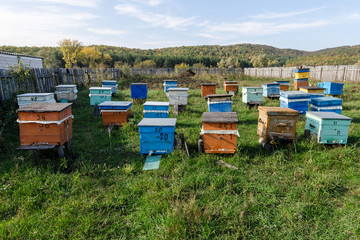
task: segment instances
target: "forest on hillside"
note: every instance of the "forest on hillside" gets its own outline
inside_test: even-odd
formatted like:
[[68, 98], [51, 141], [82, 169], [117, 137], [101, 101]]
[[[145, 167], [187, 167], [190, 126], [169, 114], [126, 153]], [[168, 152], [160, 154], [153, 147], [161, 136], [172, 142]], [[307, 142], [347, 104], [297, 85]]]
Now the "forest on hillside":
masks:
[[291, 49], [281, 49], [265, 45], [251, 44], [243, 44], [223, 46], [215, 45], [171, 47], [172, 48], [152, 49], [144, 50], [102, 45], [83, 46], [80, 41], [75, 40], [66, 39], [59, 41], [59, 47], [30, 47], [0, 46], [1, 51], [44, 57], [44, 68], [71, 67], [104, 68], [120, 68], [124, 67], [147, 68], [186, 68], [190, 67], [199, 68], [211, 67], [228, 68], [262, 67], [273, 66], [291, 66], [306, 65], [310, 66], [319, 65], [351, 65], [360, 63], [360, 45], [339, 47], [310, 52]]

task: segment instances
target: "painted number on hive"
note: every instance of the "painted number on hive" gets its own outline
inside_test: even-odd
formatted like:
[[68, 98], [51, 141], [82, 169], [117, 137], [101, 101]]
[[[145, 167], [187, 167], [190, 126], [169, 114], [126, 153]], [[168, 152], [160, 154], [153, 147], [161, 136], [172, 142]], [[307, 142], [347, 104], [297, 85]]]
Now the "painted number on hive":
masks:
[[45, 115], [42, 115], [38, 114], [37, 116], [37, 120], [45, 120]]
[[162, 132], [162, 128], [155, 128], [155, 132]]
[[160, 133], [160, 140], [165, 140], [165, 142], [168, 138], [168, 134], [167, 133], [163, 134], [165, 133]]

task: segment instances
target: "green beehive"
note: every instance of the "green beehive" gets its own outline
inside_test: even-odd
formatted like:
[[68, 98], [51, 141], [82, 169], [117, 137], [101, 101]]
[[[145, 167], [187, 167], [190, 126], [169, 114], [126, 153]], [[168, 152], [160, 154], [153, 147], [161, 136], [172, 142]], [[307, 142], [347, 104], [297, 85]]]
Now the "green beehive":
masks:
[[318, 143], [327, 144], [345, 144], [347, 143], [349, 128], [352, 119], [350, 118], [334, 112], [306, 112], [306, 118], [305, 135], [316, 134]]

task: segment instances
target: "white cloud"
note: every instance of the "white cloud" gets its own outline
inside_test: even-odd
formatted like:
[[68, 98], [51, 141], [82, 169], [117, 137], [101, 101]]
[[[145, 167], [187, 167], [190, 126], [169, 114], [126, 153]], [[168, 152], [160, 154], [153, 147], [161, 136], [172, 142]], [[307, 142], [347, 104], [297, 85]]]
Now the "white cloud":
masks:
[[67, 5], [72, 6], [83, 7], [94, 8], [98, 6], [101, 0], [30, 0], [26, 0], [24, 1], [31, 2], [38, 2], [49, 3], [54, 4], [54, 3]]
[[301, 15], [309, 13], [323, 9], [325, 8], [323, 7], [319, 8], [315, 8], [301, 11], [287, 12], [282, 13], [270, 12], [253, 16], [251, 16], [252, 18], [259, 19], [269, 19], [284, 18]]
[[87, 30], [90, 32], [101, 35], [111, 35], [120, 36], [126, 34], [126, 32], [124, 31], [116, 30], [108, 28], [97, 29], [95, 28], [88, 28]]
[[160, 5], [164, 3], [164, 0], [132, 0], [132, 2], [142, 4], [147, 5], [152, 7]]
[[360, 14], [358, 13], [354, 13], [350, 15], [346, 18], [348, 19], [353, 20], [360, 20]]

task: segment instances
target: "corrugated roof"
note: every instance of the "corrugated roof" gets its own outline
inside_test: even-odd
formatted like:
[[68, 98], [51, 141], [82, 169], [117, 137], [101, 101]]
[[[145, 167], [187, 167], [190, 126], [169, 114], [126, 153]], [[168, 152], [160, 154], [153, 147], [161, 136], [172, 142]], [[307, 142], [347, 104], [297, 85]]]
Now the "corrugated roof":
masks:
[[0, 51], [0, 54], [10, 55], [24, 57], [39, 58], [44, 59], [44, 57], [36, 56], [21, 54], [8, 52], [2, 51]]

